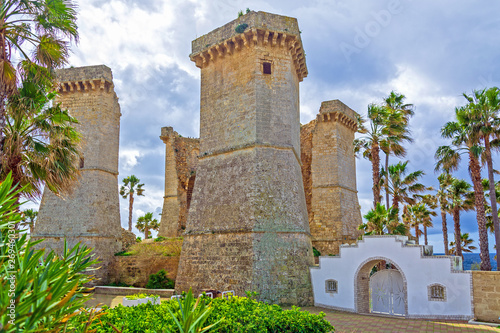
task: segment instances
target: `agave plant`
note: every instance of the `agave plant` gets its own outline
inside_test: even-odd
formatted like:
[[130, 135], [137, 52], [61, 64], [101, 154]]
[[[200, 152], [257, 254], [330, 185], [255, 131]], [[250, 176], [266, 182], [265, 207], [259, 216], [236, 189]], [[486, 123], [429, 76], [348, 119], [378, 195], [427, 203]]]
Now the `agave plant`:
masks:
[[175, 322], [180, 332], [181, 333], [196, 333], [207, 332], [219, 324], [222, 319], [210, 325], [203, 327], [205, 323], [212, 311], [211, 303], [207, 304], [207, 299], [204, 297], [194, 298], [191, 288], [182, 300], [177, 298], [179, 309], [175, 314], [169, 309], [168, 310]]

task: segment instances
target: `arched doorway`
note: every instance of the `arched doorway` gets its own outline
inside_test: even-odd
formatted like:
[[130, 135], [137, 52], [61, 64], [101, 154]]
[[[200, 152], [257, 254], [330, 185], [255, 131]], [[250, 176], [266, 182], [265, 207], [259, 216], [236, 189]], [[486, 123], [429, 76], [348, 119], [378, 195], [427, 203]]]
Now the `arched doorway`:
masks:
[[[408, 312], [407, 309], [407, 285], [404, 273], [397, 264], [386, 258], [378, 257], [376, 258], [370, 258], [364, 261], [359, 267], [355, 275], [355, 297], [356, 311], [359, 313], [376, 313], [401, 316], [406, 316]], [[382, 262], [389, 263], [392, 268], [380, 270], [374, 273], [373, 268]]]

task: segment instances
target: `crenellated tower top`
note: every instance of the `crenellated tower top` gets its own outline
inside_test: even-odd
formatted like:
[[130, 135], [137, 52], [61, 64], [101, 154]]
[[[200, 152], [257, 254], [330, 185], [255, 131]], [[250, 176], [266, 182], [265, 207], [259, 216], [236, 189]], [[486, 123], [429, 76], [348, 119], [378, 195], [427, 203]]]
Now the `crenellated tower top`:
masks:
[[319, 113], [316, 118], [318, 122], [337, 122], [343, 125], [356, 133], [357, 127], [356, 112], [343, 103], [339, 100], [323, 101], [321, 107]]
[[275, 48], [275, 47], [289, 50], [294, 62], [295, 68], [300, 82], [308, 74], [304, 52], [300, 36], [300, 31], [298, 26], [297, 19], [290, 17], [273, 14], [260, 11], [258, 12], [252, 11], [244, 15], [209, 33], [198, 38], [192, 42], [192, 51], [190, 59], [195, 62], [197, 67], [203, 68], [220, 58], [231, 56], [245, 48], [260, 46]]

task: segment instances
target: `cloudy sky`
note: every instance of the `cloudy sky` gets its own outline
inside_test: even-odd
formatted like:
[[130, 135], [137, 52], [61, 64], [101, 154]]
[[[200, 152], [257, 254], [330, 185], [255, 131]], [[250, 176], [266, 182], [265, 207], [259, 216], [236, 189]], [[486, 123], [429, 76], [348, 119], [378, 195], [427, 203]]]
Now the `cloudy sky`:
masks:
[[[145, 196], [136, 199], [134, 219], [148, 211], [160, 213], [164, 188], [164, 145], [159, 138], [161, 126], [172, 126], [182, 136], [199, 137], [199, 110], [200, 72], [189, 59], [191, 41], [236, 18], [239, 10], [265, 11], [298, 18], [309, 74], [300, 85], [301, 122], [306, 123], [314, 118], [322, 101], [339, 99], [361, 114], [365, 114], [368, 103], [379, 102], [392, 90], [405, 94], [407, 102], [415, 105], [415, 115], [411, 121], [411, 129], [415, 142], [407, 145], [410, 168], [425, 170], [425, 185], [437, 185], [433, 156], [437, 146], [448, 143], [440, 138], [439, 128], [453, 118], [454, 107], [465, 104], [461, 93], [500, 84], [500, 3], [496, 1], [416, 1], [404, 0], [372, 1], [284, 0], [280, 1], [224, 0], [220, 1], [198, 0], [87, 0], [79, 2], [79, 21], [80, 43], [74, 47], [69, 65], [80, 66], [104, 64], [112, 69], [122, 111], [120, 145], [120, 180], [131, 174], [137, 175], [146, 186]], [[372, 203], [370, 163], [364, 160], [358, 160], [357, 171], [359, 198], [364, 215]], [[440, 218], [436, 218], [429, 237], [437, 252], [443, 252]], [[478, 247], [477, 226], [473, 214], [463, 215], [462, 232], [469, 232]], [[125, 199], [120, 199], [122, 227], [127, 225], [128, 207]], [[458, 176], [469, 180], [465, 161]], [[450, 240], [452, 236], [452, 222], [449, 216]], [[492, 237], [489, 248], [493, 253]]]

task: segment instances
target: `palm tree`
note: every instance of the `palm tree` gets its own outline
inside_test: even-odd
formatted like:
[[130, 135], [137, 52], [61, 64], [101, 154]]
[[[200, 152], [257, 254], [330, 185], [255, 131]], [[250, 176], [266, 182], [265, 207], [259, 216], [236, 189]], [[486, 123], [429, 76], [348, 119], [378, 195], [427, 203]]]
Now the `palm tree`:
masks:
[[436, 198], [439, 202], [440, 206], [440, 210], [442, 221], [442, 228], [444, 245], [445, 255], [449, 255], [448, 243], [447, 224], [446, 215], [449, 211], [448, 202], [448, 196], [447, 187], [451, 184], [453, 177], [448, 173], [443, 173], [438, 176], [439, 185], [439, 189], [436, 194]]
[[399, 209], [399, 202], [403, 202], [414, 205], [415, 201], [411, 194], [422, 192], [428, 189], [422, 184], [417, 182], [419, 178], [424, 175], [424, 171], [418, 170], [407, 174], [408, 170], [407, 167], [408, 161], [404, 162], [399, 162], [395, 165], [390, 165], [386, 172], [384, 168], [381, 172], [383, 177], [382, 181], [386, 188], [386, 192], [391, 194], [393, 199], [392, 204], [393, 207]]
[[464, 180], [453, 178], [450, 185], [447, 188], [448, 196], [449, 200], [448, 204], [449, 210], [452, 215], [454, 222], [455, 238], [456, 250], [454, 250], [454, 253], [459, 256], [462, 256], [462, 250], [460, 241], [461, 237], [460, 222], [460, 211], [469, 211], [473, 209], [474, 203], [473, 192], [470, 191], [471, 185]]
[[442, 146], [437, 149], [435, 157], [438, 161], [436, 165], [436, 170], [443, 169], [448, 172], [452, 171], [457, 169], [463, 152], [469, 156], [469, 172], [473, 183], [476, 215], [478, 226], [479, 239], [481, 263], [481, 270], [491, 271], [491, 264], [489, 255], [488, 236], [486, 226], [485, 201], [481, 177], [481, 168], [479, 160], [484, 150], [480, 145], [480, 136], [473, 125], [469, 121], [465, 121], [469, 116], [469, 110], [465, 107], [455, 109], [457, 122], [448, 122], [441, 130], [442, 137], [448, 138], [452, 138], [452, 146]]
[[[408, 125], [410, 117], [414, 115], [413, 104], [409, 104], [403, 103], [406, 97], [402, 94], [391, 91], [388, 97], [384, 98], [383, 107], [390, 116], [385, 118], [387, 125], [396, 127], [396, 131], [392, 131], [390, 135], [385, 138], [381, 143], [381, 148], [385, 154], [385, 170], [387, 170], [389, 166], [389, 156], [392, 154], [399, 157], [403, 157], [406, 155], [406, 151], [402, 144], [403, 141], [413, 142], [413, 141], [409, 134]], [[386, 204], [388, 210], [389, 208], [389, 203], [388, 180], [386, 175], [385, 185], [386, 197]]]
[[149, 212], [143, 216], [139, 217], [136, 224], [136, 228], [141, 232], [145, 233], [145, 239], [149, 239], [150, 230], [156, 230], [156, 232], [159, 228], [159, 223], [157, 219], [153, 219], [153, 213]]
[[[486, 214], [487, 224], [487, 228], [490, 233], [494, 233], [495, 231], [494, 222], [493, 224], [492, 208], [490, 205], [486, 204], [485, 210]], [[486, 197], [490, 197], [489, 192], [489, 183], [488, 179], [483, 179], [482, 182]], [[498, 181], [495, 185], [496, 198], [496, 202], [500, 204], [500, 181]], [[496, 215], [500, 217], [500, 213]], [[495, 244], [495, 248], [496, 250], [496, 246]]]
[[4, 179], [10, 171], [14, 181], [24, 187], [22, 195], [30, 199], [41, 197], [44, 185], [56, 194], [69, 193], [79, 173], [79, 164], [80, 158], [79, 145], [80, 137], [73, 126], [78, 123], [76, 119], [70, 116], [67, 110], [62, 110], [60, 105], [51, 105], [56, 94], [48, 91], [49, 87], [34, 82], [36, 73], [23, 73], [23, 82], [17, 93], [8, 99], [6, 125], [4, 132], [3, 153], [1, 157], [0, 179]]
[[[420, 202], [412, 205], [407, 205], [404, 213], [403, 219], [409, 228], [412, 227], [414, 228], [415, 232], [416, 243], [419, 244], [419, 237], [424, 234], [425, 245], [428, 245], [427, 236], [427, 228], [432, 227], [432, 216], [437, 215], [433, 211], [429, 209], [428, 205], [424, 202]], [[420, 225], [424, 225], [424, 232], [421, 231], [419, 227]]]
[[360, 230], [364, 230], [365, 235], [382, 235], [386, 234], [399, 235], [405, 235], [407, 232], [406, 226], [399, 222], [398, 209], [392, 207], [388, 210], [386, 210], [385, 206], [378, 202], [375, 209], [370, 210], [367, 214], [363, 216], [367, 221], [367, 223], [362, 224], [357, 228]]
[[428, 246], [427, 229], [433, 227], [432, 218], [438, 215], [433, 211], [437, 208], [437, 199], [433, 196], [429, 194], [426, 195], [420, 196], [421, 198], [421, 204], [423, 204], [425, 208], [425, 211], [422, 224], [424, 228], [424, 244]]
[[143, 196], [144, 191], [146, 191], [142, 188], [145, 184], [140, 184], [140, 179], [133, 175], [123, 178], [123, 184], [120, 189], [120, 195], [125, 199], [129, 198], [129, 226], [128, 230], [132, 232], [132, 214], [133, 210], [134, 194], [138, 196]]
[[36, 210], [32, 209], [27, 209], [23, 211], [22, 212], [22, 217], [23, 215], [22, 221], [20, 224], [21, 227], [29, 227], [29, 231], [32, 235], [38, 213]]
[[[497, 198], [495, 188], [493, 163], [491, 151], [492, 145], [497, 146], [500, 135], [500, 89], [496, 87], [487, 89], [475, 90], [470, 97], [464, 93], [463, 95], [469, 103], [468, 108], [470, 112], [465, 120], [469, 121], [484, 143], [484, 158], [486, 161], [488, 171], [489, 189], [489, 193], [492, 215], [492, 220], [495, 232], [496, 249], [497, 255], [500, 255], [500, 229], [497, 205]], [[500, 265], [497, 265], [497, 270], [500, 270]]]
[[[52, 79], [52, 70], [65, 64], [69, 55], [69, 45], [67, 41], [78, 41], [78, 35], [76, 21], [76, 5], [70, 0], [40, 0], [36, 1], [24, 0], [6, 0], [1, 2], [0, 11], [0, 140], [5, 126], [5, 104], [8, 97], [16, 93], [20, 74], [26, 72], [34, 70], [38, 72], [37, 78], [43, 80]], [[12, 60], [19, 60], [21, 65], [17, 66]], [[16, 54], [21, 55], [20, 59]]]
[[358, 132], [365, 135], [353, 141], [355, 153], [361, 153], [363, 157], [369, 159], [372, 164], [372, 168], [373, 188], [372, 186], [374, 209], [381, 200], [380, 191], [380, 155], [381, 143], [390, 137], [394, 137], [405, 130], [401, 125], [401, 116], [398, 114], [389, 114], [386, 109], [375, 104], [368, 105], [368, 119], [370, 127], [368, 128], [364, 127], [365, 120], [358, 116]]
[[[461, 234], [460, 240], [461, 238], [460, 247], [461, 247], [463, 252], [471, 253], [478, 248], [474, 246], [471, 244], [475, 241], [474, 240], [469, 238], [469, 233], [464, 233], [466, 234]], [[456, 252], [455, 242], [450, 242], [450, 254], [456, 255], [459, 256]], [[459, 255], [463, 258], [463, 253]]]

